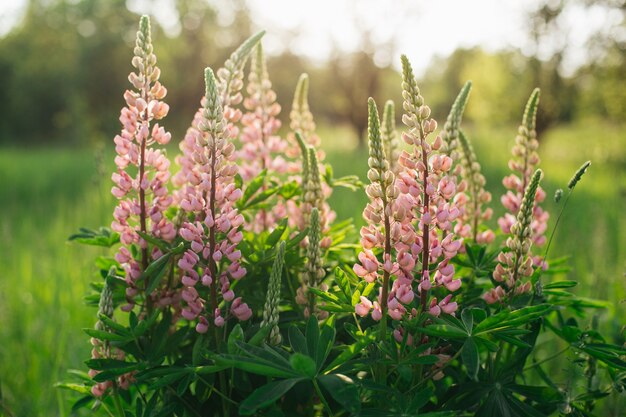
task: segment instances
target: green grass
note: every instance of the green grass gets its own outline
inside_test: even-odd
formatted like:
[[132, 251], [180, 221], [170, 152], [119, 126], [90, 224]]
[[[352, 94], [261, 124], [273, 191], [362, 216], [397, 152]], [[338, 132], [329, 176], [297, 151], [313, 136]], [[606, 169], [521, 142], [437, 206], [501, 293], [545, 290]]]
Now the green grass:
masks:
[[[2, 274], [0, 278], [0, 379], [4, 404], [16, 416], [51, 415], [69, 415], [69, 396], [53, 387], [54, 383], [67, 377], [66, 370], [73, 368], [84, 369], [83, 361], [89, 357], [90, 346], [82, 328], [93, 326], [95, 311], [84, 306], [82, 300], [94, 275], [93, 259], [103, 251], [67, 243], [66, 238], [80, 226], [94, 227], [110, 224], [113, 198], [109, 196], [112, 155], [108, 153], [99, 174], [94, 150], [85, 149], [6, 149], [0, 149], [0, 263]], [[574, 193], [555, 239], [552, 256], [570, 254], [573, 269], [566, 277], [581, 281], [578, 293], [608, 300], [615, 307], [602, 316], [603, 327], [613, 329], [614, 340], [619, 341], [620, 321], [614, 319], [623, 317], [625, 292], [623, 276], [626, 245], [626, 230], [623, 213], [626, 193], [626, 136], [623, 128], [590, 121], [554, 129], [543, 136], [540, 150], [545, 177], [544, 186], [550, 197], [558, 187], [564, 188], [573, 172], [587, 159], [592, 159], [593, 165]], [[516, 127], [493, 130], [475, 130], [471, 126], [467, 129], [481, 160], [494, 198], [493, 206], [497, 214], [501, 212], [499, 198], [503, 191], [500, 179], [507, 171], [506, 163]], [[367, 167], [366, 151], [353, 149], [354, 139], [346, 129], [320, 131], [336, 176], [357, 174], [364, 178]], [[330, 200], [339, 218], [355, 217], [357, 224], [361, 224], [361, 211], [366, 201], [365, 193], [337, 189]], [[546, 206], [553, 214], [551, 226], [556, 218], [551, 196]]]

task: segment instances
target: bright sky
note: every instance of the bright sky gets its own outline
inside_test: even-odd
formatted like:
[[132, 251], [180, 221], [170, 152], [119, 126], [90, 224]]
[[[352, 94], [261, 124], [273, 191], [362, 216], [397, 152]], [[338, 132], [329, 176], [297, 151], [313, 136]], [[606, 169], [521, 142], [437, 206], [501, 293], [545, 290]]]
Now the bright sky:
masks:
[[[457, 48], [479, 45], [490, 51], [509, 47], [520, 48], [527, 53], [534, 53], [526, 35], [527, 29], [525, 20], [528, 10], [534, 8], [542, 0], [309, 0], [246, 0], [256, 27], [268, 31], [263, 43], [269, 53], [279, 53], [287, 49], [315, 60], [322, 60], [327, 57], [335, 45], [344, 50], [360, 49], [359, 36], [363, 29], [371, 30], [377, 47], [376, 60], [383, 65], [390, 61], [397, 65], [400, 53], [405, 53], [411, 58], [417, 72], [423, 71], [435, 55], [447, 56]], [[554, 43], [566, 43], [572, 47], [566, 59], [566, 69], [572, 69], [584, 61], [586, 54], [584, 44], [590, 34], [619, 20], [620, 16], [609, 14], [599, 6], [586, 10], [572, 8], [559, 20], [562, 36], [544, 44], [538, 53], [548, 55]], [[152, 14], [171, 34], [179, 29], [172, 0], [127, 0], [128, 7], [135, 12]], [[26, 0], [0, 0], [0, 35], [17, 22]], [[232, 18], [228, 0], [206, 0], [225, 9], [220, 16], [225, 23]], [[385, 42], [394, 38], [396, 50], [389, 50]]]

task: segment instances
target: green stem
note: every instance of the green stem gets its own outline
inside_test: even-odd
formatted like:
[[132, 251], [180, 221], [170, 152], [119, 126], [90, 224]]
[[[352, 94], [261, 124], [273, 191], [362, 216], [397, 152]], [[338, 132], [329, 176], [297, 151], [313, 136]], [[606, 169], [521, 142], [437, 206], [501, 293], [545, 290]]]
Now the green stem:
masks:
[[523, 369], [524, 372], [532, 369], [559, 356], [569, 350], [570, 346], [568, 345], [563, 349], [556, 353], [543, 359], [528, 366]]
[[315, 390], [324, 406], [327, 410], [329, 416], [332, 417], [334, 416], [330, 407], [322, 393], [316, 379], [313, 379], [313, 383]]
[[570, 189], [557, 218], [557, 219], [551, 233], [542, 261], [542, 264], [547, 258], [547, 257], [551, 244], [559, 223], [562, 216], [573, 191], [573, 189]]
[[119, 417], [123, 417], [125, 416], [125, 412], [121, 403], [117, 388], [118, 387], [114, 388], [113, 400], [115, 407], [116, 412]]

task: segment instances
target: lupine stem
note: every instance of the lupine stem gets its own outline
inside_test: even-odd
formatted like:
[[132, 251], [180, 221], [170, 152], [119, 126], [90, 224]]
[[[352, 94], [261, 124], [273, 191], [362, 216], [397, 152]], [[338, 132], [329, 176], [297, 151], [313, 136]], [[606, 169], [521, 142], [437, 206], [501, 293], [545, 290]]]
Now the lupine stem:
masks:
[[[423, 203], [424, 211], [423, 215], [426, 214], [429, 209], [430, 201], [430, 197], [427, 192], [428, 178], [429, 171], [428, 170], [428, 166], [427, 153], [425, 147], [425, 136], [423, 128], [420, 122], [419, 127], [420, 138], [422, 150], [422, 161], [424, 165], [423, 180]], [[422, 233], [423, 233], [422, 240], [423, 245], [422, 262], [422, 271], [420, 279], [423, 279], [429, 267], [429, 260], [430, 256], [429, 249], [429, 225], [424, 222]], [[421, 311], [425, 311], [427, 306], [427, 290], [422, 288], [420, 294]]]

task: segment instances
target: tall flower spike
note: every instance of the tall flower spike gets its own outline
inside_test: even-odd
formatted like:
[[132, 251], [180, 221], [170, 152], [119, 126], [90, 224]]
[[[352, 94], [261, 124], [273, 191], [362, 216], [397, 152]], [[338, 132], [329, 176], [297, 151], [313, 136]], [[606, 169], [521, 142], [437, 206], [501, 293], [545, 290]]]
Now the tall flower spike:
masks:
[[[377, 321], [382, 320], [381, 329], [386, 332], [386, 316], [399, 321], [409, 310], [414, 297], [412, 286], [412, 272], [415, 265], [412, 249], [415, 233], [411, 225], [412, 216], [406, 209], [406, 202], [399, 199], [400, 190], [395, 181], [395, 177], [389, 166], [383, 147], [377, 108], [374, 100], [370, 98], [368, 102], [368, 122], [369, 166], [368, 177], [370, 183], [365, 190], [370, 200], [362, 214], [368, 224], [360, 230], [363, 251], [358, 255], [359, 261], [353, 268], [356, 274], [368, 282], [377, 282], [379, 286], [378, 297], [374, 302], [362, 296], [354, 311], [361, 316], [366, 316], [371, 312], [372, 318]], [[378, 258], [374, 252], [375, 248], [382, 249], [382, 259]]]
[[453, 104], [443, 129], [441, 133], [441, 137], [445, 145], [442, 148], [444, 154], [451, 156], [454, 161], [459, 160], [460, 156], [458, 149], [459, 130], [462, 119], [463, 113], [471, 91], [472, 85], [472, 81], [467, 81], [457, 96]]
[[304, 73], [300, 77], [297, 84], [294, 96], [292, 107], [290, 114], [290, 127], [293, 132], [299, 132], [306, 144], [317, 147], [320, 145], [320, 141], [315, 132], [316, 126], [311, 112], [309, 108], [308, 97], [309, 79], [308, 74]]
[[[230, 302], [230, 314], [240, 320], [247, 320], [253, 313], [240, 298], [236, 298], [231, 286], [231, 279], [238, 280], [245, 276], [246, 270], [240, 265], [241, 252], [236, 248], [243, 236], [239, 229], [244, 220], [235, 207], [236, 202], [243, 194], [235, 185], [234, 178], [238, 168], [233, 161], [235, 156], [233, 143], [229, 141], [232, 133], [226, 122], [216, 80], [212, 70], [208, 67], [205, 71], [206, 90], [204, 104], [198, 126], [200, 133], [190, 155], [194, 164], [189, 169], [189, 181], [183, 190], [180, 206], [194, 222], [184, 222], [179, 232], [182, 238], [191, 243], [191, 247], [177, 263], [184, 274], [181, 281], [184, 287], [182, 297], [186, 305], [181, 314], [188, 320], [198, 319], [196, 330], [201, 333], [208, 332], [210, 317], [216, 327], [222, 327], [226, 322], [222, 305]], [[208, 302], [209, 306], [208, 312], [204, 305]]]
[[279, 318], [279, 310], [282, 272], [284, 261], [285, 243], [283, 240], [278, 246], [269, 281], [265, 304], [263, 314], [263, 318], [260, 327], [270, 326], [271, 328], [268, 338], [268, 342], [273, 345], [278, 345], [281, 341], [281, 337], [278, 326]]
[[[101, 332], [110, 332], [110, 330], [101, 317], [106, 317], [112, 320], [114, 311], [112, 284], [111, 278], [107, 277], [100, 295], [98, 314], [98, 320], [95, 325], [95, 329]], [[111, 346], [109, 341], [92, 338], [91, 341], [93, 348], [91, 354], [92, 359], [112, 358], [117, 359], [124, 359], [124, 352], [116, 348]], [[102, 397], [109, 389], [115, 387], [112, 380], [97, 383], [92, 387], [91, 392], [95, 397]], [[118, 377], [117, 386], [124, 389], [128, 388], [130, 382], [134, 381], [133, 373], [127, 373]], [[89, 372], [89, 376], [93, 378], [100, 372], [92, 369]]]
[[382, 140], [385, 154], [391, 171], [395, 174], [398, 172], [399, 167], [398, 162], [398, 158], [400, 154], [398, 137], [396, 129], [395, 116], [395, 106], [393, 100], [389, 100], [385, 103], [381, 131]]
[[302, 285], [298, 291], [297, 301], [305, 307], [304, 313], [307, 318], [311, 313], [316, 315], [320, 319], [327, 317], [327, 312], [320, 310], [317, 306], [314, 294], [307, 289], [312, 288], [318, 288], [324, 290], [329, 289], [321, 283], [326, 274], [323, 266], [321, 246], [321, 230], [319, 210], [313, 206], [310, 217], [308, 240], [308, 245], [306, 249], [306, 260], [305, 270], [302, 276]]
[[520, 284], [522, 278], [531, 276], [533, 272], [533, 261], [530, 250], [533, 243], [532, 234], [533, 209], [536, 201], [536, 196], [543, 173], [538, 168], [533, 175], [523, 197], [522, 203], [518, 212], [515, 224], [511, 228], [511, 235], [507, 240], [506, 244], [510, 251], [500, 253], [498, 257], [499, 262], [493, 274], [494, 281], [503, 283], [505, 287], [501, 290], [493, 289], [482, 296], [486, 302], [491, 304], [501, 300], [512, 291], [516, 294], [528, 292], [531, 288], [531, 281]]
[[[262, 31], [250, 37], [236, 49], [226, 61], [223, 68], [219, 69], [217, 73], [220, 84], [216, 82], [226, 123], [231, 137], [239, 136], [237, 124], [242, 116], [241, 110], [235, 107], [244, 99], [240, 91], [243, 87], [243, 69], [248, 58], [254, 48], [265, 33]], [[183, 153], [177, 156], [176, 161], [181, 168], [173, 178], [173, 182], [179, 189], [174, 196], [178, 203], [185, 195], [185, 184], [193, 180], [192, 168], [194, 164], [193, 157], [194, 149], [202, 134], [199, 124], [202, 120], [202, 114], [206, 98], [202, 97], [201, 105], [194, 117], [191, 124], [179, 146]]]
[[[240, 172], [244, 181], [257, 177], [263, 170], [267, 170], [267, 179], [279, 181], [288, 169], [288, 165], [283, 156], [288, 147], [288, 142], [276, 134], [281, 125], [277, 117], [280, 112], [280, 106], [276, 101], [276, 96], [268, 76], [262, 45], [259, 43], [256, 48], [256, 53], [252, 55], [250, 72], [247, 89], [248, 95], [244, 101], [244, 106], [248, 111], [242, 118], [243, 132], [241, 136], [242, 148], [238, 152], [238, 157], [242, 162], [240, 166]], [[247, 225], [252, 230], [257, 232], [274, 228], [279, 219], [286, 217], [287, 213], [286, 205], [281, 201], [273, 201], [273, 206], [270, 210], [262, 209], [257, 212], [254, 220]], [[264, 190], [263, 186], [260, 191]]]
[[[153, 121], [165, 118], [169, 109], [168, 105], [161, 101], [166, 96], [166, 90], [159, 82], [160, 73], [153, 50], [150, 31], [150, 19], [146, 16], [142, 16], [137, 34], [132, 65], [138, 70], [129, 74], [129, 80], [135, 90], [127, 90], [124, 94], [126, 105], [121, 112], [120, 121], [123, 127], [121, 133], [114, 138], [117, 155], [115, 160], [118, 170], [111, 176], [115, 184], [111, 193], [120, 200], [114, 211], [114, 220], [111, 226], [113, 230], [119, 232], [122, 245], [115, 257], [125, 270], [127, 286], [126, 293], [128, 304], [122, 308], [127, 311], [133, 308], [135, 296], [139, 293], [138, 280], [150, 262], [150, 258], [155, 259], [162, 254], [156, 247], [151, 252], [148, 244], [137, 232], [148, 234], [160, 239], [171, 240], [177, 235], [174, 227], [163, 215], [172, 202], [172, 197], [168, 194], [167, 185], [170, 175], [169, 168], [170, 162], [162, 151], [151, 146], [157, 143], [163, 146], [170, 141], [171, 135]], [[140, 260], [135, 259], [130, 250], [131, 245], [138, 245], [140, 249]], [[153, 304], [154, 298], [146, 296], [148, 309]]]
[[[450, 261], [462, 246], [462, 239], [457, 239], [453, 231], [453, 224], [459, 216], [460, 212], [453, 199], [457, 191], [454, 175], [450, 175], [453, 159], [442, 151], [443, 141], [439, 135], [430, 143], [427, 139], [428, 135], [436, 130], [437, 122], [430, 118], [430, 108], [426, 105], [417, 85], [410, 62], [404, 54], [402, 58], [403, 76], [403, 107], [405, 111], [402, 120], [410, 130], [402, 135], [404, 142], [412, 146], [411, 153], [404, 151], [399, 160], [404, 169], [399, 174], [396, 183], [402, 193], [399, 199], [410, 216], [409, 223], [413, 226], [413, 221], [417, 221], [413, 234], [410, 249], [416, 263], [419, 259], [420, 269], [418, 290], [422, 312], [427, 310], [434, 315], [439, 315], [442, 311], [451, 315], [457, 308], [456, 302], [451, 302], [451, 294], [438, 302], [434, 296], [429, 302], [429, 291], [432, 286], [445, 287], [446, 291], [455, 292], [461, 285], [461, 279], [454, 279], [454, 268]], [[429, 266], [435, 264], [434, 270]]]
[[479, 232], [479, 226], [482, 221], [486, 221], [490, 219], [492, 215], [492, 208], [486, 208], [483, 212], [482, 205], [491, 202], [491, 194], [484, 188], [486, 181], [484, 176], [482, 175], [481, 168], [471, 144], [462, 131], [458, 131], [458, 138], [462, 152], [461, 164], [464, 181], [468, 184], [466, 194], [457, 194], [454, 201], [458, 204], [462, 200], [464, 208], [458, 222], [455, 226], [455, 233], [464, 238], [471, 238], [479, 244], [491, 243], [495, 238], [495, 234], [489, 229]]
[[[539, 157], [536, 151], [538, 147], [538, 142], [536, 138], [536, 117], [540, 93], [539, 89], [535, 89], [528, 100], [524, 113], [522, 123], [519, 128], [512, 151], [513, 157], [509, 162], [509, 167], [514, 173], [504, 178], [503, 183], [508, 190], [506, 194], [501, 197], [501, 202], [509, 212], [498, 219], [498, 223], [503, 233], [509, 233], [522, 203], [523, 194], [530, 181], [533, 172], [540, 161]], [[547, 228], [547, 222], [550, 215], [538, 205], [545, 199], [545, 191], [539, 187], [536, 196], [536, 203], [533, 212], [533, 220], [531, 224], [531, 236], [534, 245], [541, 246], [546, 242], [545, 232]], [[541, 261], [541, 257], [535, 257], [534, 261], [537, 267]]]
[[[286, 155], [293, 160], [289, 165], [288, 171], [296, 176], [291, 178], [299, 181], [304, 191], [309, 186], [305, 180], [296, 174], [305, 175], [307, 170], [314, 182], [316, 180], [310, 156], [304, 154], [304, 150], [309, 153], [308, 147], [311, 147], [316, 150], [314, 155], [317, 172], [321, 171], [325, 168], [321, 162], [325, 157], [324, 152], [319, 149], [320, 139], [315, 133], [315, 126], [308, 102], [308, 92], [309, 80], [307, 74], [302, 74], [298, 81], [290, 114], [290, 127], [292, 131], [287, 137], [291, 145], [287, 148]], [[294, 201], [287, 201], [288, 212], [291, 226], [297, 226], [302, 230], [307, 226], [311, 208], [310, 201], [306, 201], [306, 190], [300, 206]], [[336, 216], [325, 201], [331, 195], [332, 190], [327, 184], [320, 181], [321, 199], [317, 206], [321, 214], [322, 233], [327, 234], [331, 224]], [[330, 238], [326, 237], [322, 241], [322, 247], [328, 247], [331, 243]], [[302, 161], [297, 157], [302, 154]], [[296, 137], [299, 133], [300, 138]]]

